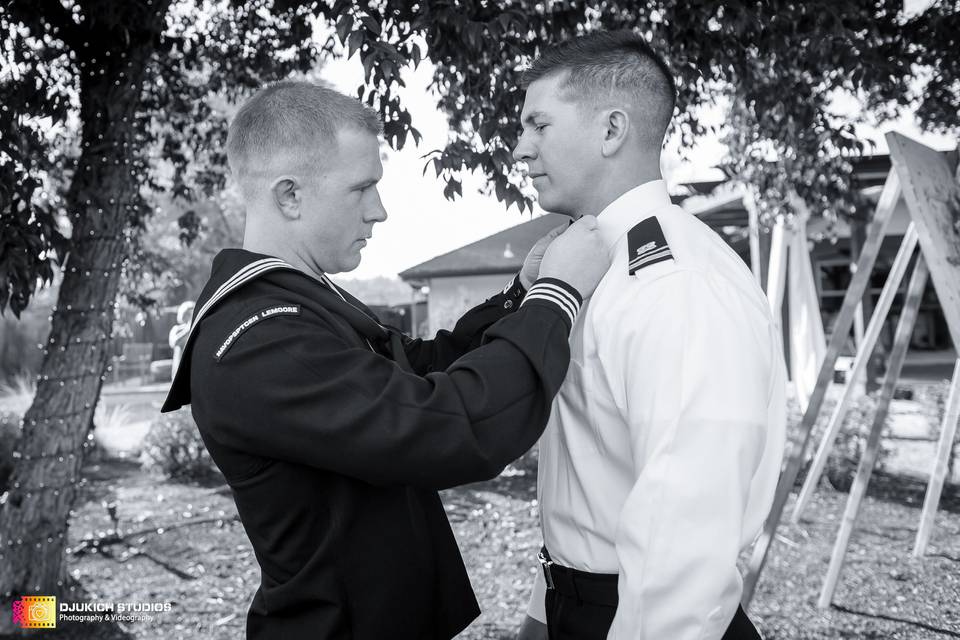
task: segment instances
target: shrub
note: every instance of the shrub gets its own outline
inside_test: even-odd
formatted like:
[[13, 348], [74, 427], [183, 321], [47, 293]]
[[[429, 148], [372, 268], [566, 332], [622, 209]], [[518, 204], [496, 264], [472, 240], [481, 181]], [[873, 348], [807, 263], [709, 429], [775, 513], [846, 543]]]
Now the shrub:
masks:
[[153, 421], [143, 444], [141, 459], [146, 468], [158, 471], [170, 478], [177, 480], [200, 481], [220, 480], [222, 476], [209, 455], [191, 415], [188, 411], [180, 411], [160, 416]]

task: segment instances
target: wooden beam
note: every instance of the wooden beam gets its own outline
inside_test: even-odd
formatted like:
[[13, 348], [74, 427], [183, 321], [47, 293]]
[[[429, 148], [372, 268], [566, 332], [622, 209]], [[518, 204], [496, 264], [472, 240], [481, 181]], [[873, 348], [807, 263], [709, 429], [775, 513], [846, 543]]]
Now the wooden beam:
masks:
[[827, 608], [832, 600], [840, 574], [849, 542], [863, 498], [877, 460], [882, 432], [891, 400], [905, 360], [929, 271], [921, 254], [917, 259], [909, 284], [903, 311], [898, 322], [887, 371], [885, 375], [871, 429], [852, 486], [834, 545], [826, 577], [816, 605], [821, 609]]
[[932, 532], [934, 520], [946, 475], [960, 416], [960, 359], [958, 359], [954, 368], [951, 386], [945, 411], [933, 469], [926, 493], [919, 526], [912, 554], [915, 557], [923, 557]]
[[903, 185], [904, 198], [913, 220], [917, 225], [920, 245], [930, 270], [930, 275], [955, 348], [960, 349], [960, 283], [960, 231], [954, 217], [960, 206], [960, 186], [953, 175], [957, 164], [956, 153], [949, 157], [902, 135], [891, 132], [886, 135], [890, 151], [893, 168], [898, 174]]
[[911, 223], [905, 234], [861, 343], [858, 347], [857, 352], [842, 395], [835, 407], [794, 507], [792, 522], [797, 523], [816, 488], [857, 387], [857, 382], [865, 371], [867, 363], [872, 355], [893, 301], [899, 289], [917, 245], [918, 238], [915, 226]]
[[742, 599], [744, 608], [748, 609], [791, 490], [802, 465], [811, 431], [817, 419], [828, 385], [832, 380], [835, 363], [841, 349], [849, 333], [856, 307], [866, 290], [887, 227], [901, 192], [900, 182], [895, 170], [891, 169], [880, 197], [874, 217], [870, 225], [867, 238], [850, 285], [847, 290], [830, 339], [818, 377], [817, 382], [802, 420], [797, 438], [793, 442], [787, 457], [787, 464], [780, 478], [771, 509], [754, 549], [747, 568]]

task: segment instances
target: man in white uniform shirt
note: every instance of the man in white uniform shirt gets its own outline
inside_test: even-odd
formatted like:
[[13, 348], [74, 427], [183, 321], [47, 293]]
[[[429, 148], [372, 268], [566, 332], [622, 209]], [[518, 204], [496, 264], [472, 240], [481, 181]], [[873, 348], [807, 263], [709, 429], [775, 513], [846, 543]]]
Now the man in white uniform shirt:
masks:
[[540, 443], [538, 493], [545, 550], [520, 638], [648, 640], [741, 640], [761, 637], [739, 605], [743, 583], [736, 567], [738, 554], [754, 540], [771, 505], [783, 453], [785, 421], [785, 370], [780, 337], [764, 296], [742, 259], [703, 223], [672, 203], [660, 174], [660, 149], [674, 109], [675, 89], [669, 69], [641, 37], [626, 31], [593, 33], [546, 50], [525, 74], [526, 99], [521, 116], [523, 132], [513, 156], [526, 164], [543, 209], [572, 216], [594, 215], [613, 264], [590, 299], [586, 300], [571, 332], [571, 364]]

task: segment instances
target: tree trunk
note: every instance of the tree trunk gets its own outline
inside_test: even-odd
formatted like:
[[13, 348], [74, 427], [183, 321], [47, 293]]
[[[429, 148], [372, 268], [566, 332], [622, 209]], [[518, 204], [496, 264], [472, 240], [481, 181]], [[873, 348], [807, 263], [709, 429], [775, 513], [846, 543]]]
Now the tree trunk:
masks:
[[80, 78], [80, 119], [83, 128], [81, 152], [66, 199], [72, 225], [71, 248], [53, 317], [33, 403], [25, 415], [9, 492], [0, 509], [0, 592], [5, 614], [0, 617], [0, 633], [11, 628], [9, 601], [28, 594], [53, 595], [66, 598], [64, 555], [69, 517], [78, 492], [85, 445], [91, 437], [92, 418], [109, 363], [116, 298], [128, 250], [126, 236], [130, 221], [142, 213], [138, 203], [142, 168], [135, 159], [144, 142], [137, 140], [136, 116], [149, 61], [156, 46], [169, 0], [146, 3], [127, 3], [122, 0], [103, 0], [85, 4], [84, 30], [72, 45]]

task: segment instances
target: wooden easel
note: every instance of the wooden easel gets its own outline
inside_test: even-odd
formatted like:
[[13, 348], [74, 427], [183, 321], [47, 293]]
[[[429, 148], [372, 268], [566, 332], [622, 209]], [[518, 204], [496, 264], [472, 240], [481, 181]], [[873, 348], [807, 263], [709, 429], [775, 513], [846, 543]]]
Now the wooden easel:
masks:
[[[856, 379], [866, 365], [894, 296], [904, 276], [917, 243], [921, 250], [915, 263], [872, 427], [850, 494], [818, 605], [828, 607], [837, 583], [850, 536], [877, 457], [881, 432], [906, 353], [926, 281], [931, 276], [947, 322], [954, 347], [960, 350], [960, 221], [960, 189], [952, 172], [957, 163], [956, 151], [949, 157], [897, 133], [887, 133], [887, 140], [893, 161], [851, 283], [846, 293], [813, 391], [801, 423], [799, 439], [793, 442], [775, 496], [773, 505], [750, 560], [744, 584], [743, 604], [749, 605], [794, 482], [802, 466], [810, 436], [822, 406], [838, 354], [851, 329], [858, 306], [866, 290], [889, 221], [902, 191], [912, 219], [855, 360], [850, 380]], [[958, 359], [944, 417], [936, 460], [928, 487], [913, 555], [922, 555], [929, 539], [960, 414], [960, 363]], [[812, 493], [846, 411], [851, 383], [835, 410], [794, 512], [796, 519]]]

